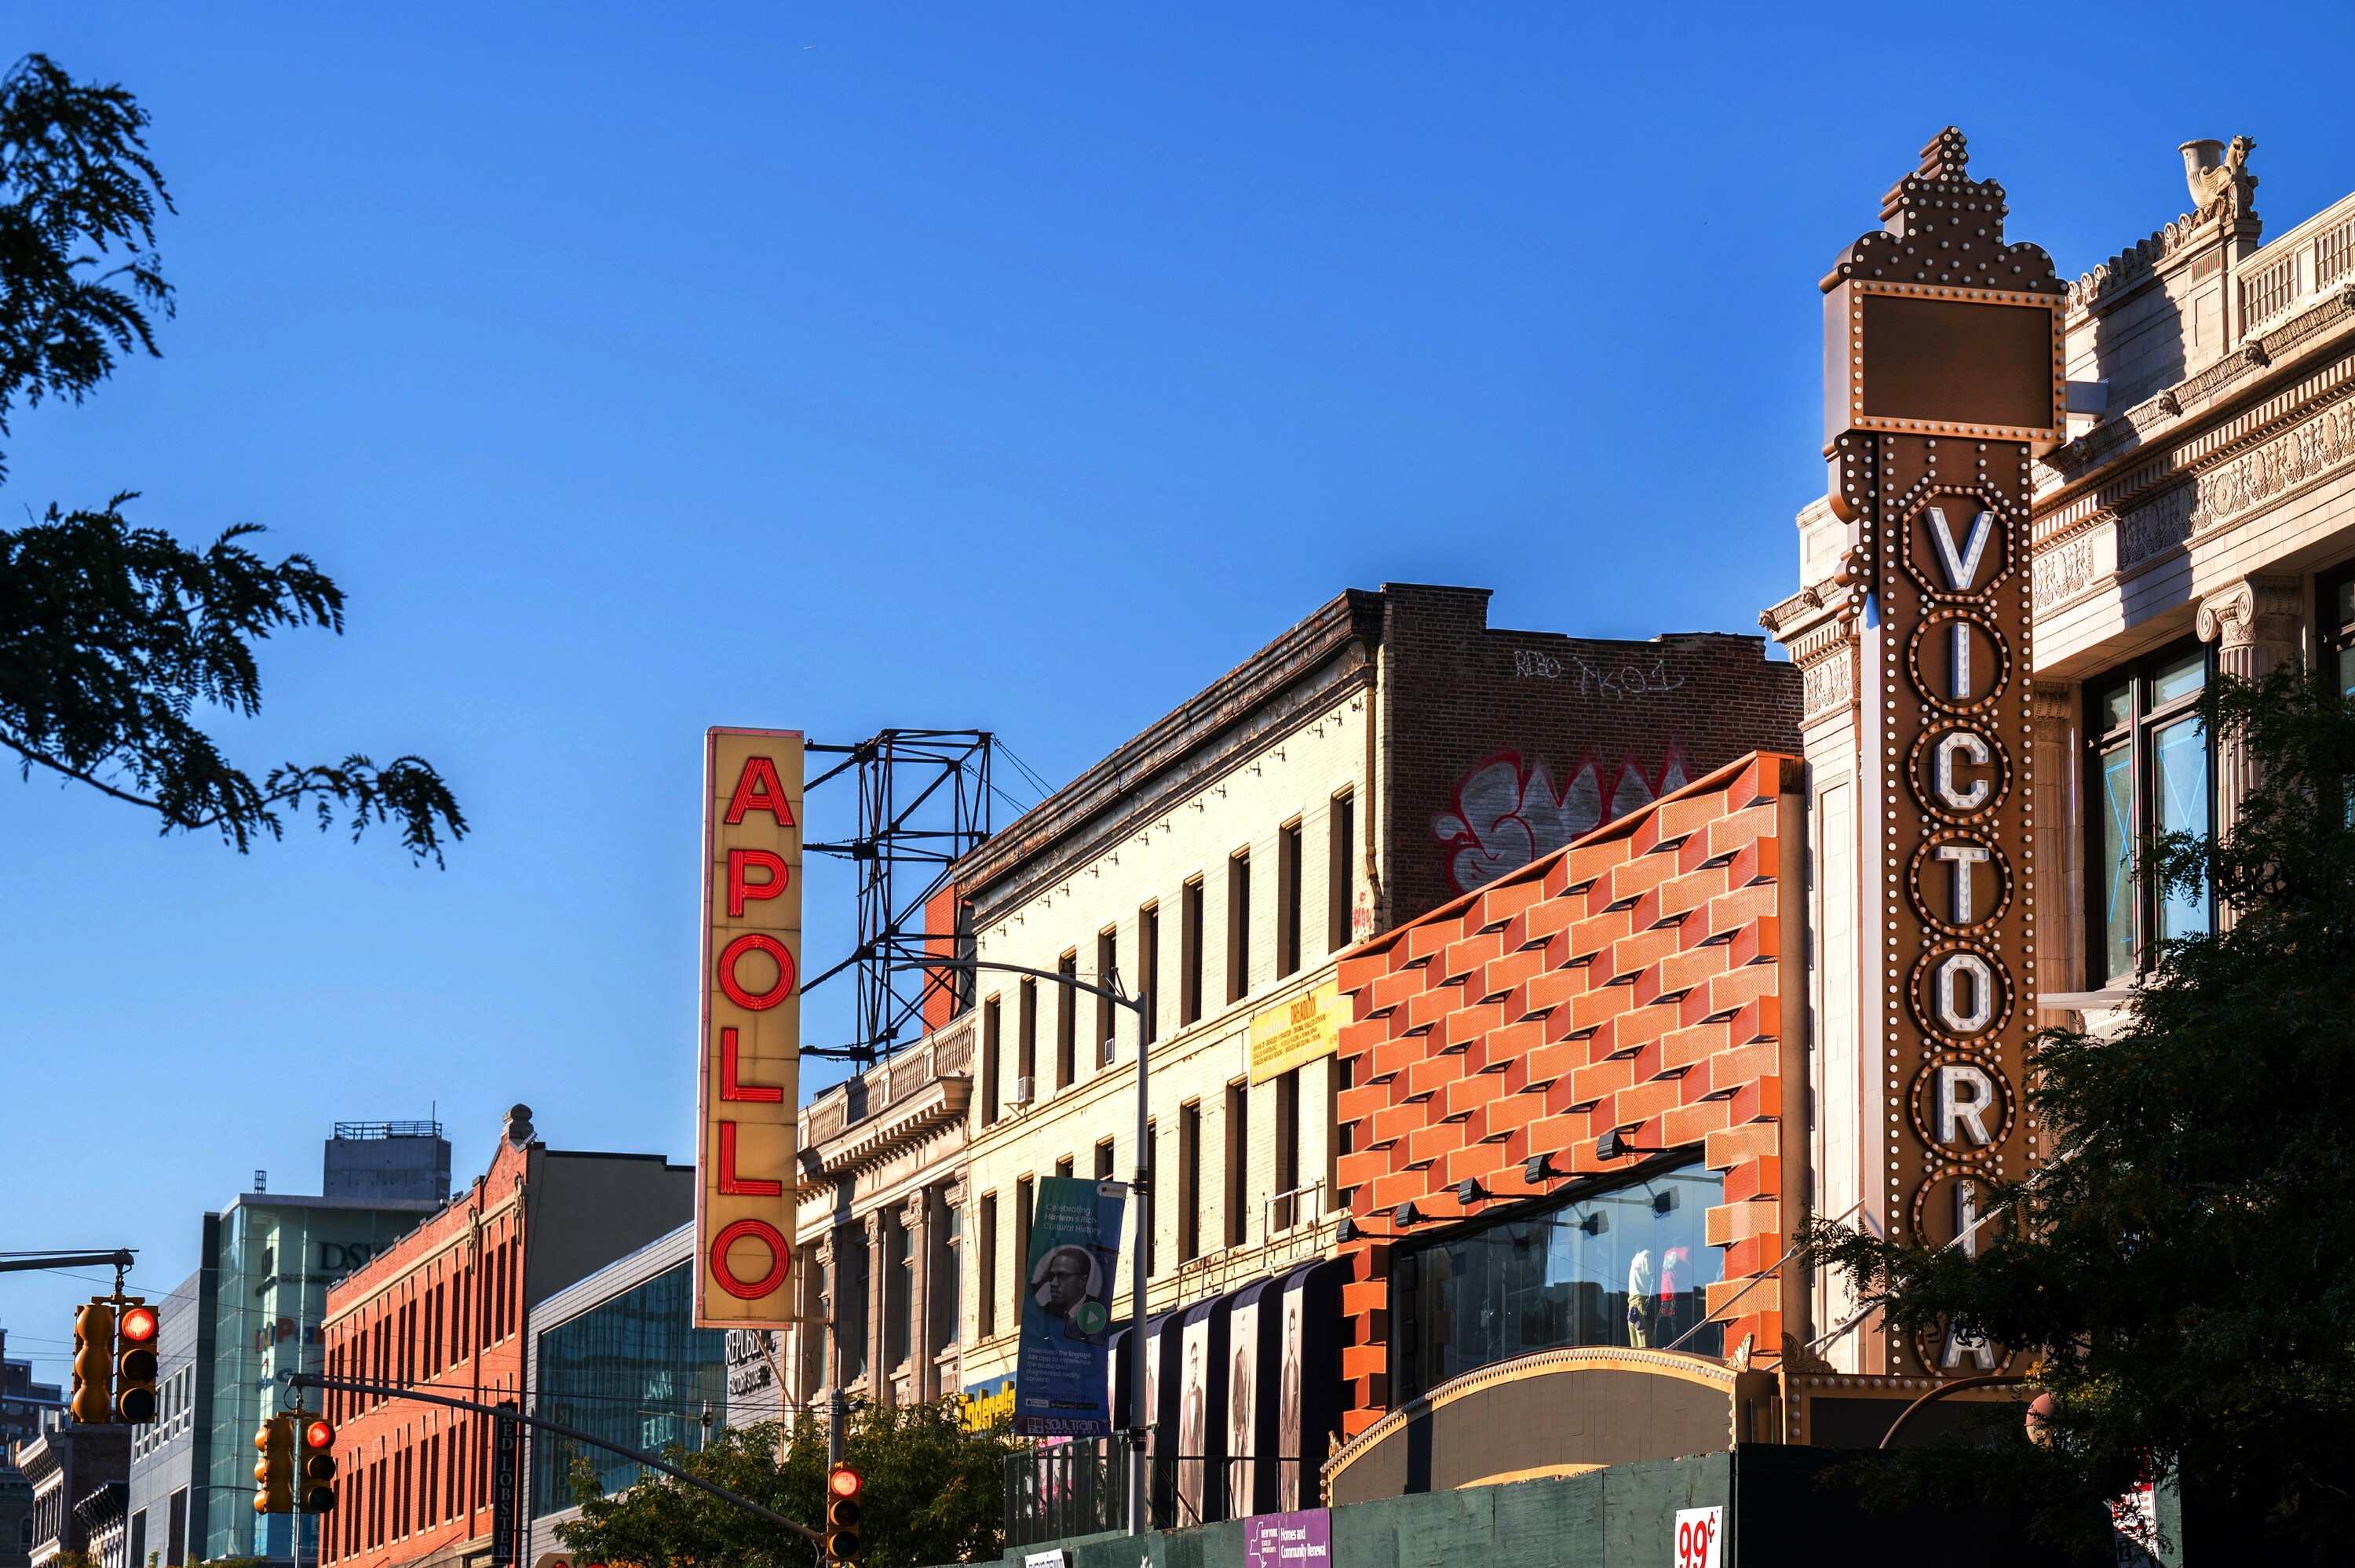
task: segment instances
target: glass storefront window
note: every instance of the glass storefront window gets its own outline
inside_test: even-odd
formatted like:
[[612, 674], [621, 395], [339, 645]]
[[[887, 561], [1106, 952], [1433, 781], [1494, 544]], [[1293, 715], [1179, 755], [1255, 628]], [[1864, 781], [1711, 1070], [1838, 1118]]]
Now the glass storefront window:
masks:
[[2089, 823], [2087, 916], [2094, 985], [2126, 985], [2150, 961], [2155, 942], [2202, 935], [2213, 927], [2213, 898], [2208, 891], [2160, 890], [2146, 871], [2148, 851], [2160, 835], [2179, 832], [2203, 837], [2212, 831], [2212, 758], [2196, 705], [2209, 675], [2207, 649], [2194, 646], [2170, 651], [2088, 687], [2088, 772], [2098, 823]]
[[[1536, 1351], [1586, 1345], [1665, 1349], [1704, 1322], [1704, 1287], [1722, 1278], [1721, 1255], [1704, 1241], [1704, 1212], [1722, 1201], [1722, 1177], [1697, 1167], [1687, 1168], [1455, 1232], [1408, 1250], [1393, 1268], [1392, 1291], [1401, 1398], [1411, 1398], [1470, 1370]], [[1722, 1327], [1710, 1323], [1678, 1348], [1713, 1357], [1722, 1353]]]
[[[725, 1331], [693, 1328], [690, 1266], [683, 1264], [538, 1335], [538, 1411], [548, 1418], [643, 1452], [658, 1453], [673, 1444], [692, 1451], [702, 1445], [706, 1412], [715, 1425], [724, 1420], [727, 1400]], [[584, 1458], [598, 1474], [609, 1497], [637, 1482], [640, 1467], [619, 1456], [544, 1434], [531, 1443], [535, 1517], [571, 1506], [570, 1470], [575, 1458]]]

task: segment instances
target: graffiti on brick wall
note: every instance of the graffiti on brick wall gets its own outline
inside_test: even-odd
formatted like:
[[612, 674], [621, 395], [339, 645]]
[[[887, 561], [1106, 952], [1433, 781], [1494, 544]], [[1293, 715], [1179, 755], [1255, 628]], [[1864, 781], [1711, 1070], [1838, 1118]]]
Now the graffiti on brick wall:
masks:
[[1458, 782], [1447, 810], [1433, 818], [1433, 833], [1447, 853], [1449, 879], [1457, 893], [1469, 892], [1615, 818], [1635, 810], [1687, 782], [1681, 760], [1673, 757], [1651, 774], [1634, 759], [1585, 761], [1562, 789], [1556, 790], [1545, 762], [1525, 763], [1519, 751], [1508, 749], [1476, 761]]
[[1592, 666], [1574, 653], [1552, 654], [1540, 650], [1524, 648], [1514, 651], [1516, 677], [1553, 680], [1576, 679], [1581, 697], [1597, 694], [1617, 699], [1674, 691], [1686, 684], [1686, 677], [1668, 673], [1665, 656], [1656, 657], [1648, 667], [1636, 661], [1608, 668]]

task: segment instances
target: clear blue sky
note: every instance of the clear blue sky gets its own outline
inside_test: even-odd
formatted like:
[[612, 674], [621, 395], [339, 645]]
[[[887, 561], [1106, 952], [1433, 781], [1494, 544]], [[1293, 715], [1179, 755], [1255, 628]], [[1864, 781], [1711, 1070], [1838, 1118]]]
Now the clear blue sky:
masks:
[[[349, 634], [293, 636], [268, 649], [264, 717], [218, 730], [247, 764], [417, 750], [442, 767], [475, 825], [445, 872], [411, 870], [389, 836], [357, 846], [303, 831], [243, 858], [89, 793], [0, 778], [0, 1080], [11, 1188], [0, 1246], [138, 1245], [151, 1294], [194, 1266], [199, 1217], [268, 1168], [275, 1190], [313, 1190], [332, 1120], [442, 1115], [462, 1179], [483, 1165], [504, 1106], [526, 1100], [554, 1145], [689, 1153], [700, 731], [711, 723], [781, 726], [843, 740], [890, 725], [989, 727], [1060, 782], [1342, 588], [1413, 579], [1493, 586], [1496, 623], [1603, 635], [1740, 630], [1794, 585], [1793, 512], [1820, 487], [1817, 279], [1934, 132], [1954, 122], [2013, 198], [2012, 228], [2079, 272], [2181, 211], [2180, 140], [2253, 134], [2259, 207], [2278, 229], [2355, 187], [2347, 14], [2336, 7], [1991, 12], [1977, 58], [1926, 41], [1960, 13], [1873, 6], [389, 7], [116, 5], [12, 5], [0, 41], [136, 90], [180, 209], [161, 238], [181, 313], [92, 403], [22, 417], [7, 445], [9, 513], [141, 490], [134, 516], [197, 539], [249, 519], [325, 565], [350, 591]], [[0, 1327], [58, 1378], [80, 1280], [0, 1278]], [[843, 943], [848, 882], [813, 874], [813, 949]]]

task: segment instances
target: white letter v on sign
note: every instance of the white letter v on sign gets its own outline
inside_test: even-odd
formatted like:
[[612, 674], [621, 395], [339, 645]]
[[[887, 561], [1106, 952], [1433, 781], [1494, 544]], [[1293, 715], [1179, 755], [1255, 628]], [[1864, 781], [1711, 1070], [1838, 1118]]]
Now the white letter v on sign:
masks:
[[1977, 571], [1994, 522], [1991, 513], [1981, 509], [1974, 518], [1966, 554], [1959, 553], [1944, 513], [1939, 507], [1927, 508], [1927, 517], [1952, 590], [1959, 592], [1967, 591]]

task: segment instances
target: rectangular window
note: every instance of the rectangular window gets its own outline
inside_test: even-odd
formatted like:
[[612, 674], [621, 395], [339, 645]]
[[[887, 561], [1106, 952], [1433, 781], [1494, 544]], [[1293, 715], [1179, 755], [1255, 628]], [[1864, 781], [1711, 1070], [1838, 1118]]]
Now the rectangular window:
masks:
[[1275, 1079], [1275, 1157], [1274, 1189], [1282, 1194], [1275, 1205], [1273, 1219], [1276, 1229], [1289, 1229], [1302, 1217], [1295, 1190], [1303, 1185], [1300, 1107], [1301, 1069], [1294, 1068]]
[[1029, 1266], [1035, 1205], [1035, 1181], [1030, 1176], [1018, 1178], [1015, 1190], [1015, 1232], [1012, 1266], [1009, 1272], [1013, 1278], [1014, 1295], [1008, 1319], [1009, 1327], [1018, 1331], [1020, 1318], [1019, 1303]]
[[2319, 587], [2318, 641], [2328, 652], [2324, 652], [2325, 669], [2334, 670], [2341, 694], [2355, 694], [2355, 574], [2334, 580], [2325, 580]]
[[946, 1208], [943, 1287], [944, 1296], [943, 1340], [945, 1345], [954, 1345], [961, 1339], [961, 1298], [963, 1256], [962, 1212], [958, 1206]]
[[882, 1239], [885, 1255], [884, 1356], [887, 1371], [908, 1360], [911, 1347], [913, 1266], [911, 1234], [899, 1213], [886, 1211], [882, 1220]]
[[983, 1006], [981, 1060], [982, 1126], [988, 1127], [999, 1118], [999, 1096], [1001, 1060], [1001, 1012], [999, 996], [991, 995]]
[[1346, 789], [1333, 798], [1328, 819], [1327, 951], [1337, 951], [1350, 943], [1353, 925], [1354, 794]]
[[1203, 1004], [1203, 936], [1204, 894], [1202, 880], [1198, 877], [1187, 883], [1181, 892], [1180, 974], [1179, 1021], [1181, 1027], [1192, 1024], [1201, 1019]]
[[1199, 1102], [1189, 1102], [1180, 1107], [1179, 1138], [1178, 1224], [1178, 1248], [1180, 1264], [1189, 1261], [1200, 1255], [1201, 1118]]
[[1249, 1239], [1250, 1197], [1249, 1098], [1247, 1084], [1238, 1083], [1228, 1086], [1225, 1097], [1226, 1143], [1224, 1176], [1225, 1193], [1222, 1245], [1231, 1247], [1244, 1245]]
[[[1070, 983], [1063, 983], [1057, 987], [1056, 1054], [1056, 1087], [1058, 1091], [1069, 1086], [1076, 1078], [1077, 992]], [[1076, 980], [1078, 971], [1077, 949], [1065, 950], [1058, 959], [1057, 973], [1068, 980]]]
[[1251, 861], [1247, 849], [1231, 857], [1229, 863], [1227, 919], [1227, 1001], [1231, 1003], [1244, 998], [1249, 992], [1249, 972], [1251, 922]]
[[1140, 908], [1137, 966], [1137, 984], [1140, 992], [1150, 1000], [1142, 1021], [1142, 1039], [1148, 1045], [1157, 1040], [1157, 1021], [1163, 1007], [1158, 971], [1159, 942], [1159, 910], [1156, 903]]
[[1073, 1157], [1066, 1156], [1058, 1159], [1054, 1164], [1054, 1175], [1059, 1178], [1071, 1178], [1075, 1172], [1075, 1160]]
[[1017, 1103], [1027, 1103], [1036, 1096], [1038, 1003], [1036, 980], [1026, 977], [1020, 980], [1018, 988], [1018, 1078]]
[[[1442, 1239], [1394, 1252], [1391, 1274], [1392, 1398], [1400, 1404], [1465, 1372], [1538, 1351], [1583, 1345], [1664, 1349], [1704, 1322], [1706, 1287], [1722, 1277], [1722, 1254], [1705, 1238], [1705, 1213], [1723, 1197], [1722, 1176], [1691, 1166], [1620, 1188], [1492, 1222], [1453, 1224]], [[1682, 1350], [1711, 1358], [1722, 1353], [1723, 1327], [1711, 1323], [1683, 1342]]]
[[[1115, 1033], [1116, 1009], [1109, 998], [1098, 995], [1094, 1002], [1095, 1041], [1095, 1066], [1109, 1066], [1114, 1059], [1116, 1040]], [[1110, 989], [1108, 977], [1117, 975], [1117, 927], [1107, 927], [1098, 934], [1096, 950], [1096, 979], [1099, 985]]]
[[1277, 903], [1278, 917], [1276, 973], [1280, 979], [1296, 973], [1302, 966], [1303, 917], [1301, 880], [1303, 839], [1301, 824], [1296, 821], [1279, 829], [1277, 842]]
[[2087, 684], [2086, 785], [2094, 806], [2088, 824], [2087, 915], [2091, 982], [2097, 986], [2127, 984], [2155, 959], [2157, 942], [2204, 934], [2213, 927], [2213, 900], [2209, 890], [2161, 889], [2150, 869], [2150, 856], [2162, 836], [2180, 833], [2202, 839], [2212, 832], [2212, 756], [2196, 705], [2208, 680], [2208, 652], [2197, 643], [2175, 648]]
[[[1158, 1192], [1158, 1118], [1147, 1120], [1146, 1135], [1145, 1154], [1147, 1181], [1150, 1191]], [[1158, 1231], [1159, 1214], [1157, 1211], [1153, 1221], [1146, 1228], [1146, 1274], [1148, 1278], [1158, 1273]], [[1167, 1210], [1172, 1207], [1166, 1201], [1157, 1206], [1157, 1210]]]
[[1101, 1140], [1095, 1147], [1094, 1164], [1094, 1178], [1100, 1181], [1106, 1181], [1114, 1179], [1115, 1147], [1114, 1139]]

